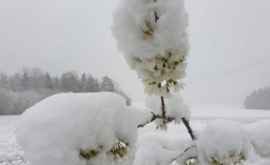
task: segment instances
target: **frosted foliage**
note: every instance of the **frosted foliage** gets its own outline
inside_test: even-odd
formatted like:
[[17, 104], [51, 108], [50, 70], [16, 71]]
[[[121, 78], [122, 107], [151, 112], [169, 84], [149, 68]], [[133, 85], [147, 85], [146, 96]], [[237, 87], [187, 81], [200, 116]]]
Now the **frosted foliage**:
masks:
[[[127, 107], [124, 99], [120, 96], [115, 94], [109, 93], [79, 94], [70, 93], [55, 95], [46, 99], [27, 110], [22, 116], [17, 126], [17, 136], [19, 143], [25, 151], [25, 157], [34, 165], [90, 165], [125, 165], [132, 164], [137, 136], [137, 126], [142, 120], [143, 113], [131, 107]], [[127, 146], [123, 155], [119, 156], [112, 154], [111, 150], [119, 141], [124, 142]], [[87, 150], [94, 150], [99, 153], [89, 161], [79, 156], [80, 149]]]
[[180, 80], [185, 76], [186, 60], [188, 49], [188, 43], [186, 31], [187, 23], [187, 17], [184, 6], [183, 0], [172, 0], [168, 1], [152, 0], [133, 0], [129, 1], [123, 0], [121, 4], [114, 16], [113, 33], [117, 41], [119, 49], [123, 52], [125, 58], [130, 66], [137, 71], [139, 77], [143, 80], [145, 87], [145, 92], [149, 94], [160, 95], [164, 96], [173, 91], [177, 91], [183, 84]]
[[[180, 122], [182, 117], [183, 118], [189, 119], [190, 117], [190, 112], [189, 108], [184, 102], [180, 94], [172, 94], [172, 96], [164, 99], [165, 102], [166, 114], [167, 117], [171, 117], [175, 118], [175, 121]], [[147, 97], [146, 98], [146, 105], [150, 110], [156, 114], [162, 115], [161, 114], [161, 105], [160, 100], [161, 98], [157, 96], [149, 96]]]
[[246, 132], [242, 129], [240, 124], [230, 121], [225, 121], [222, 120], [218, 121], [214, 121], [209, 124], [201, 133], [198, 139], [197, 143], [200, 162], [204, 165], [214, 165], [218, 163], [225, 165], [241, 165], [244, 161], [248, 159], [250, 154], [251, 149], [251, 145]]

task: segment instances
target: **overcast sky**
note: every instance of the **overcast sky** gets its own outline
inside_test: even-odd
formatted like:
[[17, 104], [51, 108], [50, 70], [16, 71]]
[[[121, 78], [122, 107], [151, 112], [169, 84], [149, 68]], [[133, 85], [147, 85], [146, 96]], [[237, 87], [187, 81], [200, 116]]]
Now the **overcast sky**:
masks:
[[[10, 73], [18, 71], [23, 67], [39, 67], [56, 75], [65, 71], [75, 70], [79, 72], [89, 72], [97, 76], [109, 75], [120, 83], [127, 92], [136, 100], [143, 100], [143, 88], [135, 73], [129, 69], [117, 48], [111, 33], [112, 14], [117, 5], [118, 0], [36, 0], [1, 0], [0, 5], [0, 71]], [[270, 13], [270, 0], [255, 0], [187, 0], [186, 4], [190, 20], [189, 30], [191, 46], [186, 84], [184, 94], [187, 101], [192, 104], [205, 103], [228, 104], [241, 105], [246, 95], [253, 90], [270, 84], [270, 31], [270, 23], [269, 19]]]

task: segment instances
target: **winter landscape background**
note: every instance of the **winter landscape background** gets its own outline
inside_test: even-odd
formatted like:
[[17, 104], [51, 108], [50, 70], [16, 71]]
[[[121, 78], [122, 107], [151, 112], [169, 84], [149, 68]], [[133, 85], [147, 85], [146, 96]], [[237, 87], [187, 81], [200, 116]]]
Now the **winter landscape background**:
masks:
[[[112, 1], [100, 0], [93, 3], [83, 0], [76, 2], [60, 0], [56, 2], [51, 0], [45, 1], [26, 0], [22, 2], [15, 0], [1, 2], [0, 15], [1, 22], [0, 33], [1, 63], [0, 68], [1, 72], [12, 73], [18, 72], [25, 67], [37, 67], [49, 73], [59, 75], [67, 71], [74, 70], [80, 73], [87, 72], [99, 78], [106, 75], [118, 82], [127, 93], [137, 100], [143, 100], [144, 98], [142, 86], [135, 73], [130, 70], [118, 50], [111, 32], [112, 14], [119, 1]], [[189, 25], [188, 29], [191, 47], [188, 59], [187, 77], [185, 91], [185, 97], [191, 104], [232, 104], [238, 106], [242, 106], [246, 96], [256, 89], [269, 86], [268, 70], [270, 50], [268, 44], [269, 35], [267, 32], [270, 26], [268, 21], [269, 9], [270, 1], [264, 0], [257, 3], [251, 0], [226, 0], [217, 1], [209, 0], [201, 2], [190, 0], [185, 3], [189, 16]]]
[[[145, 107], [145, 97], [143, 87], [135, 72], [130, 70], [117, 46], [111, 31], [113, 19], [113, 12], [118, 5], [118, 1], [108, 1], [104, 0], [92, 1], [81, 0], [77, 1], [55, 0], [44, 1], [40, 0], [11, 0], [7, 1], [0, 1], [0, 165], [23, 165], [28, 163], [24, 158], [22, 148], [18, 145], [15, 136], [15, 126], [22, 112], [48, 97], [60, 93], [89, 93], [109, 92], [119, 94], [138, 107]], [[191, 47], [187, 61], [187, 75], [184, 81], [185, 85], [182, 95], [186, 103], [190, 106], [192, 126], [196, 132], [200, 132], [212, 121], [221, 120], [236, 121], [247, 131], [266, 161], [258, 165], [268, 165], [270, 155], [269, 136], [267, 132], [270, 118], [270, 84], [269, 69], [270, 61], [269, 32], [270, 24], [268, 20], [269, 15], [270, 1], [262, 0], [258, 3], [251, 0], [206, 0], [202, 1], [186, 0], [186, 6], [189, 17], [189, 24], [188, 31]], [[146, 142], [150, 141], [153, 134], [158, 137], [152, 144], [165, 143], [165, 138], [174, 141], [166, 146], [174, 148], [181, 145], [182, 139], [189, 138], [182, 124], [179, 128], [174, 124], [170, 125], [167, 134], [163, 132], [156, 132], [152, 124], [139, 130], [139, 137], [138, 146], [144, 149]], [[254, 132], [262, 136], [252, 136]], [[158, 155], [146, 155], [153, 158]]]
[[15, 73], [14, 75], [9, 75], [2, 73], [0, 75], [0, 114], [5, 115], [19, 114], [23, 112], [28, 108], [49, 96], [59, 93], [72, 92], [76, 93], [97, 92], [107, 91], [110, 92], [115, 92], [119, 86], [117, 82], [113, 81], [112, 79], [107, 76], [105, 76], [100, 80], [94, 77], [90, 74], [85, 73], [79, 74], [73, 71], [65, 72], [59, 76], [52, 76], [38, 68], [29, 69], [25, 69], [19, 73]]

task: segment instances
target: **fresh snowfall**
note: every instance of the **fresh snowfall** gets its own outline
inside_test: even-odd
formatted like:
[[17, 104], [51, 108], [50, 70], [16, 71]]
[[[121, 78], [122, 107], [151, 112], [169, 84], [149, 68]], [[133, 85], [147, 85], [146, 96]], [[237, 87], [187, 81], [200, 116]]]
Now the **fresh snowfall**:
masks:
[[270, 165], [270, 118], [270, 112], [239, 110], [223, 107], [208, 108], [188, 106], [181, 95], [184, 85], [189, 48], [189, 42], [187, 30], [188, 22], [188, 15], [185, 9], [184, 0], [122, 0], [113, 17], [112, 31], [119, 49], [131, 69], [135, 71], [138, 77], [143, 83], [146, 97], [145, 104], [129, 101], [123, 92], [71, 93], [56, 94], [45, 99], [31, 107], [18, 117], [2, 118], [0, 122], [4, 122], [11, 127], [0, 128], [0, 164], [61, 165]]
[[[244, 165], [268, 165], [270, 162], [270, 135], [268, 131], [270, 124], [270, 112], [264, 111], [258, 113], [259, 110], [244, 110], [225, 107], [195, 107], [191, 108], [192, 113], [191, 117], [192, 125], [199, 136], [198, 141], [192, 142], [182, 124], [174, 123], [169, 124], [167, 131], [156, 129], [156, 124], [152, 123], [144, 127], [137, 129], [137, 125], [146, 122], [151, 116], [150, 109], [145, 107], [140, 103], [134, 103], [130, 106], [127, 106], [125, 100], [120, 96], [111, 93], [79, 94], [70, 93], [55, 95], [43, 101], [29, 109], [21, 116], [15, 116], [1, 117], [0, 152], [0, 165], [23, 165], [27, 164], [42, 165], [49, 164], [54, 165], [101, 164], [132, 164], [139, 165], [178, 164], [183, 165], [176, 160], [182, 156], [187, 147], [197, 144], [199, 157], [202, 161], [207, 162], [214, 157], [221, 160], [233, 154], [238, 153], [246, 158]], [[96, 149], [99, 155], [93, 159], [86, 160], [80, 154], [80, 149]], [[125, 152], [114, 155], [110, 149], [121, 140]]]

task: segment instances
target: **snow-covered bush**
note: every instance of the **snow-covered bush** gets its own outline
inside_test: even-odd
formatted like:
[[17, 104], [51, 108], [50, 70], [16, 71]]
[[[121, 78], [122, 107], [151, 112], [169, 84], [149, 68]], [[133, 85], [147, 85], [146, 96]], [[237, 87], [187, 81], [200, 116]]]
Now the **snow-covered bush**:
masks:
[[269, 159], [270, 155], [270, 135], [268, 130], [270, 127], [270, 121], [264, 120], [266, 121], [260, 121], [247, 125], [244, 127], [247, 133], [254, 148], [254, 149], [258, 155], [265, 158], [268, 157]]
[[151, 116], [144, 112], [138, 111], [134, 108], [130, 106], [126, 106], [125, 100], [117, 94], [107, 93], [79, 94], [69, 93], [66, 94], [60, 94], [52, 96], [42, 101], [29, 109], [22, 115], [17, 127], [17, 138], [19, 143], [23, 148], [25, 152], [25, 157], [34, 165], [108, 165], [112, 164], [131, 165], [134, 158], [135, 145], [137, 138], [137, 125]]
[[197, 142], [199, 159], [202, 165], [244, 165], [245, 161], [249, 159], [252, 151], [252, 147], [249, 139], [247, 134], [240, 124], [230, 121], [214, 121], [209, 124], [201, 133], [199, 137]]

